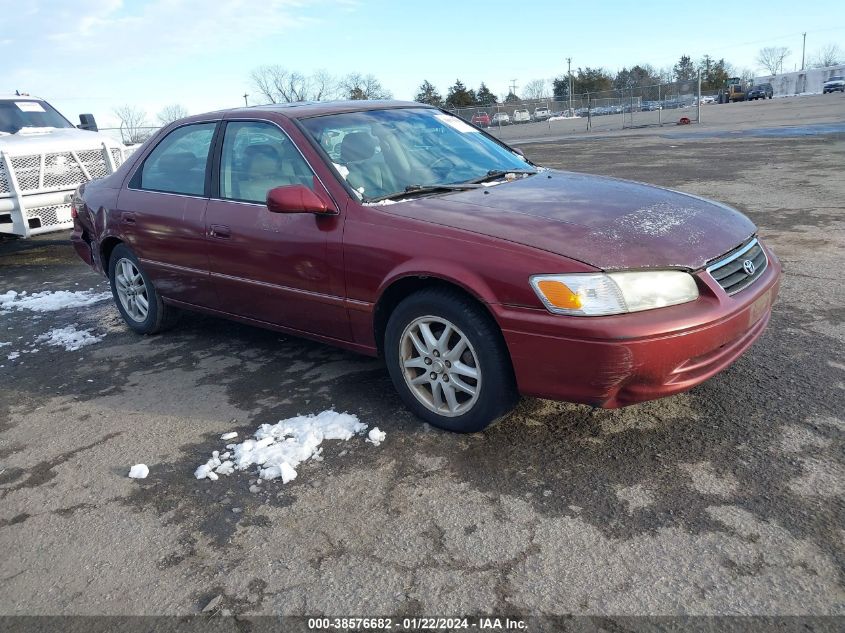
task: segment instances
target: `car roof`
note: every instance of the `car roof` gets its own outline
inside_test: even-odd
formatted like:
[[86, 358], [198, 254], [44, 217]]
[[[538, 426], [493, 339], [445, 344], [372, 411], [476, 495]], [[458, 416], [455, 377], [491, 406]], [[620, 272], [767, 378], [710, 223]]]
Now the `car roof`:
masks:
[[0, 100], [32, 100], [45, 101], [40, 97], [32, 95], [24, 95], [6, 94], [0, 93]]
[[394, 100], [350, 100], [346, 101], [332, 101], [283, 103], [260, 105], [222, 110], [187, 117], [185, 121], [207, 119], [211, 116], [218, 116], [228, 118], [247, 118], [270, 114], [278, 115], [291, 119], [297, 119], [344, 113], [386, 109], [415, 107], [437, 109], [432, 106], [415, 102]]

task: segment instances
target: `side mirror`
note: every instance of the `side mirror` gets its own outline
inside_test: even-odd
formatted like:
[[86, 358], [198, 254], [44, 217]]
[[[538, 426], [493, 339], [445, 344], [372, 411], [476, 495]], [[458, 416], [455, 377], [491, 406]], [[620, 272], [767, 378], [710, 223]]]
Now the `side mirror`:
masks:
[[335, 213], [322, 198], [309, 188], [303, 185], [278, 186], [268, 192], [266, 202], [269, 211], [276, 213], [302, 213], [331, 214]]
[[79, 129], [97, 132], [98, 128], [94, 116], [91, 114], [80, 114], [79, 116], [80, 124], [77, 126]]

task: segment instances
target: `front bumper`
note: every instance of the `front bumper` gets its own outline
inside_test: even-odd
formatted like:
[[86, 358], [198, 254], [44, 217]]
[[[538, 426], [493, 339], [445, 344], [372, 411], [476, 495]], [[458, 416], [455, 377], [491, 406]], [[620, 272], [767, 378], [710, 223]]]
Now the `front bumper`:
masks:
[[707, 273], [697, 275], [701, 297], [692, 303], [636, 313], [604, 317], [567, 317], [549, 314], [546, 310], [491, 306], [501, 326], [511, 356], [520, 394], [586, 404], [606, 408], [614, 408], [663, 397], [688, 390], [728, 367], [760, 336], [768, 323], [779, 288], [781, 264], [768, 248], [769, 267], [753, 285], [729, 297]]

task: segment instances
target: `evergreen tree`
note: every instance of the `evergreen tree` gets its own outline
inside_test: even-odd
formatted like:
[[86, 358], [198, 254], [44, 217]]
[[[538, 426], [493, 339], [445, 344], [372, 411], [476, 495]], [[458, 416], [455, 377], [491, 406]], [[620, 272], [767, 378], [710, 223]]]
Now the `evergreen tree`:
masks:
[[613, 79], [607, 72], [600, 68], [594, 68], [586, 67], [583, 69], [579, 68], [573, 80], [573, 94], [581, 94], [589, 92], [598, 92], [611, 90], [613, 87]]
[[414, 99], [415, 101], [439, 107], [443, 105], [443, 101], [442, 97], [434, 85], [432, 85], [429, 81], [425, 80], [420, 86], [417, 94]]
[[471, 107], [475, 105], [476, 98], [474, 91], [466, 89], [465, 85], [458, 79], [449, 89], [446, 100], [446, 106], [453, 109]]
[[476, 94], [476, 100], [478, 105], [483, 106], [487, 106], [494, 105], [497, 101], [496, 95], [491, 92], [487, 87], [484, 82], [482, 82]]
[[510, 91], [504, 100], [505, 103], [512, 103], [519, 102], [520, 100], [518, 96], [514, 93]]
[[673, 70], [675, 81], [688, 81], [694, 79], [697, 75], [695, 66], [691, 59], [688, 55], [683, 55], [680, 59], [678, 63], [674, 65]]
[[552, 83], [553, 85], [553, 96], [555, 100], [560, 101], [568, 100], [569, 94], [569, 76], [562, 76], [553, 79]]

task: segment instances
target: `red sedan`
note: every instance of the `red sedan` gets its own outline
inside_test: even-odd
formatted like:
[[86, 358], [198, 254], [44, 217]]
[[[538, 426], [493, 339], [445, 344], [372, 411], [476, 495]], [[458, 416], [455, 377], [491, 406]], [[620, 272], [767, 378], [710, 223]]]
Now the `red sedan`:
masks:
[[768, 323], [782, 270], [773, 252], [756, 237], [756, 227], [742, 214], [721, 204], [666, 189], [609, 178], [544, 169], [491, 136], [441, 110], [417, 104], [356, 102], [280, 105], [218, 112], [182, 119], [157, 132], [111, 176], [82, 185], [75, 196], [73, 242], [82, 259], [109, 278], [118, 309], [129, 327], [145, 335], [165, 329], [178, 309], [197, 310], [322, 341], [384, 359], [396, 389], [409, 408], [433, 425], [456, 431], [478, 431], [507, 413], [522, 394], [611, 408], [687, 391], [728, 366], [758, 338]]
[[475, 125], [482, 127], [489, 127], [491, 124], [491, 120], [490, 115], [486, 112], [481, 112], [473, 115], [470, 121]]

